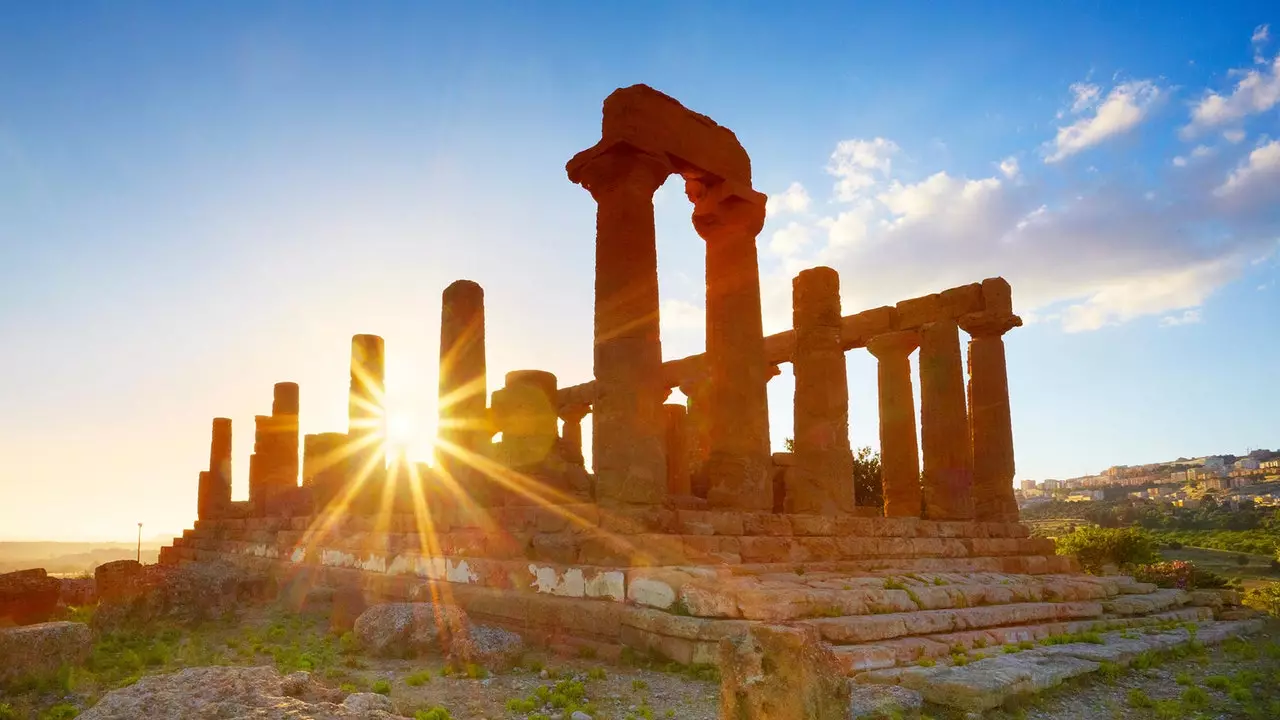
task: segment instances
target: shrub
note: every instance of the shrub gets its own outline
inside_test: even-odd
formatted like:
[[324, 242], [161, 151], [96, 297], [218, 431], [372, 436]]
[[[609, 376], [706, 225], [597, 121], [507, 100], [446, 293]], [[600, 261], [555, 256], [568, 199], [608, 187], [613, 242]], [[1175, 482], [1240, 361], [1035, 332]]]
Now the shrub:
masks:
[[1212, 689], [1223, 691], [1230, 687], [1231, 683], [1227, 677], [1220, 675], [1205, 677], [1204, 684]]
[[17, 712], [9, 703], [0, 703], [0, 720], [18, 720]]
[[408, 675], [405, 679], [405, 683], [412, 687], [418, 687], [430, 681], [431, 676], [429, 670], [422, 670]]
[[372, 691], [379, 694], [388, 695], [391, 691], [391, 684], [386, 680], [381, 679], [374, 682], [372, 686]]
[[1190, 708], [1200, 709], [1208, 706], [1210, 699], [1208, 695], [1203, 689], [1196, 687], [1187, 687], [1183, 692], [1181, 698], [1183, 704]]
[[448, 710], [441, 706], [434, 706], [429, 709], [421, 709], [416, 711], [414, 715], [414, 720], [452, 720], [452, 716]]
[[1183, 548], [1183, 543], [1176, 540], [1172, 540], [1165, 544], [1167, 548], [1173, 550], [1179, 550]]
[[1263, 611], [1275, 617], [1280, 617], [1280, 583], [1269, 583], [1267, 584], [1251, 588], [1245, 592], [1242, 602], [1247, 606]]
[[1155, 542], [1149, 534], [1137, 528], [1110, 529], [1097, 527], [1082, 527], [1057, 539], [1057, 553], [1064, 555], [1075, 555], [1084, 569], [1093, 574], [1100, 574], [1104, 566], [1111, 564], [1124, 568], [1152, 563], [1157, 559]]
[[1127, 704], [1133, 708], [1148, 708], [1153, 707], [1154, 703], [1150, 697], [1143, 691], [1138, 689], [1130, 689], [1127, 695]]

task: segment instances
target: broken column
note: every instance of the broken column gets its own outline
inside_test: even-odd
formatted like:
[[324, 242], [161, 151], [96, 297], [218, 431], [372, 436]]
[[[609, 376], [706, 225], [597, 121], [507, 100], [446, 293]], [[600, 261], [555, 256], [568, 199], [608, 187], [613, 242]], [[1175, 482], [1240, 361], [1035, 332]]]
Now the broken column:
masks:
[[272, 492], [278, 494], [292, 490], [298, 486], [299, 467], [299, 429], [300, 391], [297, 383], [289, 382], [275, 383], [273, 391], [272, 418], [271, 422], [272, 452], [271, 484]]
[[909, 356], [919, 345], [919, 334], [915, 331], [903, 331], [874, 336], [867, 343], [867, 348], [877, 359], [882, 484], [885, 516], [920, 517], [922, 508], [920, 474], [913, 391]]
[[922, 489], [925, 517], [937, 520], [965, 520], [973, 518], [973, 460], [965, 398], [966, 394], [957, 325], [952, 319], [924, 324], [921, 330], [920, 362], [921, 402], [921, 439], [923, 447], [923, 468]]
[[352, 494], [351, 508], [356, 512], [375, 513], [380, 508], [385, 478], [385, 423], [384, 396], [385, 351], [383, 339], [377, 335], [360, 334], [353, 336], [350, 367], [348, 449], [346, 482], [359, 487]]
[[667, 476], [666, 492], [669, 496], [688, 496], [692, 494], [687, 443], [688, 437], [686, 407], [678, 404], [665, 404], [663, 408], [665, 412]]
[[853, 457], [849, 442], [847, 370], [841, 339], [841, 315], [838, 272], [830, 268], [819, 267], [800, 272], [793, 281], [793, 322], [795, 333], [793, 368], [795, 379], [794, 404], [794, 468], [787, 476], [785, 511], [794, 513], [833, 514], [854, 511]]
[[230, 418], [214, 418], [212, 422], [212, 431], [209, 466], [207, 474], [202, 472], [198, 495], [198, 515], [201, 519], [219, 517], [230, 505], [231, 501], [232, 482], [231, 467], [232, 438], [231, 433], [232, 427]]
[[270, 416], [262, 415], [254, 415], [254, 440], [253, 451], [250, 456], [249, 471], [249, 500], [253, 516], [260, 516], [265, 515], [269, 479], [267, 470], [269, 470], [267, 449], [269, 448]]
[[687, 192], [694, 203], [693, 225], [706, 244], [706, 361], [711, 383], [710, 417], [709, 502], [712, 506], [767, 511], [772, 505], [767, 398], [768, 365], [765, 361], [756, 239], [765, 219], [764, 196], [747, 186], [721, 179], [686, 179]]
[[596, 394], [593, 405], [593, 457], [598, 500], [604, 505], [661, 503], [665, 488], [666, 465], [663, 450], [662, 404], [668, 390], [662, 383], [657, 262], [652, 195], [672, 171], [665, 158], [641, 152], [626, 144], [602, 143], [575, 156], [566, 167], [570, 180], [585, 187], [597, 203], [594, 356]]
[[1019, 317], [1010, 314], [985, 312], [966, 315], [960, 318], [960, 325], [971, 337], [968, 347], [969, 393], [969, 412], [973, 459], [973, 489], [975, 518], [982, 521], [1017, 522], [1018, 510], [1012, 484], [1015, 470], [1009, 395], [1003, 334], [1022, 323]]
[[541, 465], [552, 457], [558, 442], [558, 417], [555, 405], [557, 380], [554, 374], [537, 370], [521, 370], [506, 373], [504, 388], [493, 393], [493, 412], [495, 424], [502, 435], [502, 460], [510, 467], [519, 469]]
[[441, 332], [439, 354], [439, 418], [436, 463], [457, 478], [476, 461], [472, 456], [486, 454], [493, 432], [488, 425], [487, 407], [485, 327], [483, 290], [479, 284], [468, 280], [459, 280], [449, 285], [442, 294]]
[[591, 405], [584, 403], [573, 403], [560, 408], [559, 416], [563, 422], [561, 437], [561, 453], [567, 462], [579, 465], [585, 465], [582, 435], [582, 421], [591, 410]]

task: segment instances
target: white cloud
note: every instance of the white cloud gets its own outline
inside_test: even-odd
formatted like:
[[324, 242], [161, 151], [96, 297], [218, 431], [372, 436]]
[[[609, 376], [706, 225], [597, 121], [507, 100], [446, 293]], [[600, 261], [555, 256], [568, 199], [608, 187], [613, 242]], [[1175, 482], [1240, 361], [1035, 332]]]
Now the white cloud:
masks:
[[773, 215], [787, 213], [802, 213], [807, 212], [811, 204], [811, 199], [809, 194], [802, 184], [798, 182], [792, 182], [786, 190], [778, 194], [770, 195], [766, 202], [766, 215]]
[[1190, 137], [1205, 129], [1233, 122], [1254, 114], [1266, 112], [1280, 103], [1280, 53], [1263, 70], [1251, 69], [1243, 72], [1243, 76], [1228, 96], [1210, 90], [1192, 109], [1191, 122], [1182, 129], [1183, 137]]
[[1176, 156], [1171, 160], [1172, 164], [1176, 167], [1185, 167], [1187, 164], [1187, 158], [1182, 156]]
[[1280, 140], [1275, 140], [1255, 148], [1244, 161], [1232, 171], [1225, 181], [1214, 190], [1215, 195], [1221, 198], [1255, 196], [1261, 191], [1270, 190], [1274, 191], [1280, 188]]
[[1202, 320], [1202, 312], [1198, 309], [1189, 309], [1184, 311], [1179, 315], [1171, 315], [1161, 318], [1159, 322], [1160, 327], [1171, 327], [1190, 324], [1199, 324]]
[[1191, 158], [1201, 158], [1206, 157], [1212, 154], [1213, 150], [1207, 146], [1203, 145], [1197, 145], [1191, 152]]
[[[1049, 153], [1044, 162], [1053, 163], [1100, 143], [1111, 137], [1127, 132], [1142, 122], [1149, 114], [1155, 103], [1162, 96], [1162, 90], [1149, 80], [1138, 80], [1118, 85], [1110, 91], [1091, 116], [1083, 117], [1069, 125], [1059, 128], [1054, 139], [1049, 145]], [[1083, 98], [1096, 99], [1096, 94], [1083, 93], [1072, 86], [1072, 90], [1077, 96], [1072, 110], [1079, 113]]]
[[1240, 129], [1230, 129], [1223, 132], [1224, 139], [1233, 144], [1237, 144], [1245, 139], [1246, 133]]
[[771, 238], [769, 248], [775, 254], [781, 257], [794, 255], [808, 245], [810, 241], [810, 231], [809, 227], [798, 222], [793, 221], [786, 226], [774, 232]]
[[1019, 174], [1020, 170], [1018, 161], [1016, 157], [1010, 156], [1001, 161], [999, 165], [999, 169], [1004, 176], [1009, 179], [1015, 179]]
[[864, 190], [873, 186], [891, 172], [891, 158], [900, 150], [893, 141], [878, 137], [871, 140], [855, 139], [840, 141], [832, 155], [826, 171], [838, 178], [835, 188], [836, 197], [843, 201], [852, 201]]
[[1266, 61], [1262, 53], [1262, 49], [1267, 43], [1269, 39], [1269, 24], [1263, 24], [1256, 27], [1251, 36], [1251, 44], [1254, 50], [1254, 58], [1255, 62], [1260, 64]]
[[1100, 95], [1100, 89], [1097, 85], [1086, 83], [1073, 83], [1068, 90], [1075, 96], [1070, 112], [1079, 113], [1093, 106]]
[[663, 300], [660, 306], [660, 323], [663, 330], [669, 329], [676, 330], [699, 330], [705, 328], [705, 308], [680, 300]]

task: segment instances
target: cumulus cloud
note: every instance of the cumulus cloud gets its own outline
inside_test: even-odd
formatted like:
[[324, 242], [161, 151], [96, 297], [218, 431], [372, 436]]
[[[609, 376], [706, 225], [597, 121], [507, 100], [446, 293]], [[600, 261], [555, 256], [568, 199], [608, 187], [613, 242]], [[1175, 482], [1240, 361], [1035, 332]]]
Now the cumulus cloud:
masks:
[[792, 182], [788, 188], [781, 193], [770, 195], [766, 202], [766, 215], [774, 215], [788, 213], [803, 213], [808, 211], [811, 203], [810, 195], [800, 182]]
[[1225, 140], [1233, 144], [1237, 144], [1245, 139], [1246, 133], [1240, 129], [1228, 129], [1222, 133]]
[[1018, 161], [1016, 157], [1010, 156], [1001, 161], [999, 165], [999, 169], [1004, 176], [1009, 179], [1015, 179], [1019, 174], [1020, 170]]
[[895, 142], [880, 137], [869, 140], [853, 139], [839, 142], [828, 163], [827, 172], [838, 178], [835, 188], [835, 196], [842, 201], [853, 201], [865, 190], [873, 186], [890, 173], [892, 157], [897, 154], [899, 149]]
[[1225, 181], [1214, 190], [1215, 195], [1222, 198], [1245, 198], [1254, 199], [1269, 190], [1274, 193], [1280, 185], [1280, 139], [1262, 145], [1253, 150], [1228, 176]]
[[810, 241], [810, 228], [806, 225], [793, 221], [786, 226], [774, 232], [771, 238], [769, 248], [775, 254], [782, 257], [794, 255], [808, 245]]
[[682, 330], [700, 330], [705, 328], [705, 312], [704, 308], [682, 300], [663, 300], [660, 305], [660, 322], [663, 329]]
[[1211, 90], [1206, 93], [1192, 108], [1190, 123], [1181, 130], [1184, 137], [1192, 137], [1207, 129], [1238, 121], [1248, 116], [1268, 111], [1280, 103], [1280, 53], [1270, 63], [1261, 69], [1250, 69], [1237, 72], [1243, 76], [1227, 96]]
[[1048, 145], [1045, 163], [1054, 163], [1134, 128], [1147, 118], [1163, 91], [1150, 80], [1138, 80], [1115, 86], [1100, 103], [1096, 102], [1101, 91], [1095, 86], [1076, 84], [1071, 88], [1075, 98], [1072, 107], [1073, 114], [1079, 114], [1087, 110], [1092, 112], [1068, 125], [1059, 127], [1055, 137]]

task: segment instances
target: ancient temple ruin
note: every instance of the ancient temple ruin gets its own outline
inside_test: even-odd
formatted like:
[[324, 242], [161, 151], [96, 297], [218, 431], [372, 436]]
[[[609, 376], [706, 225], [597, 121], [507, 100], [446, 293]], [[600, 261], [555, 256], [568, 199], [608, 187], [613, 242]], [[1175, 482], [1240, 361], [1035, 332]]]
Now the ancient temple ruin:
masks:
[[[214, 419], [209, 467], [199, 475], [198, 522], [160, 556], [167, 563], [221, 560], [257, 565], [305, 582], [358, 585], [372, 598], [446, 597], [477, 617], [516, 629], [533, 641], [611, 651], [627, 645], [686, 663], [714, 662], [717, 640], [753, 622], [799, 622], [817, 628], [853, 672], [894, 666], [985, 644], [1014, 643], [1099, 622], [1130, 624], [1203, 614], [1124, 578], [1090, 578], [1019, 523], [1013, 490], [1014, 454], [1003, 336], [1018, 325], [1007, 281], [997, 277], [845, 316], [836, 271], [821, 267], [803, 271], [793, 281], [793, 329], [764, 337], [756, 240], [765, 220], [765, 196], [752, 187], [750, 160], [732, 132], [647, 86], [619, 89], [605, 100], [601, 140], [568, 161], [568, 178], [589, 191], [597, 206], [593, 380], [565, 387], [543, 370], [514, 370], [491, 395], [486, 385], [484, 292], [464, 279], [442, 291], [439, 446], [432, 464], [387, 460], [383, 444], [383, 340], [368, 334], [352, 338], [348, 429], [299, 438], [300, 393], [296, 383], [276, 384], [270, 415], [257, 415], [247, 501], [231, 500], [231, 419]], [[653, 194], [673, 173], [684, 178], [695, 229], [706, 243], [706, 352], [662, 362]], [[868, 352], [877, 359], [883, 507], [858, 502], [848, 425], [847, 353]], [[766, 384], [788, 362], [795, 376], [793, 453], [770, 453]], [[584, 465], [582, 421], [592, 422], [591, 469]], [[909, 356], [918, 351], [919, 424]], [[1128, 591], [1150, 601], [1125, 605], [1115, 598]], [[961, 332], [968, 338], [968, 369], [962, 365]], [[665, 402], [677, 387], [688, 404]]]

